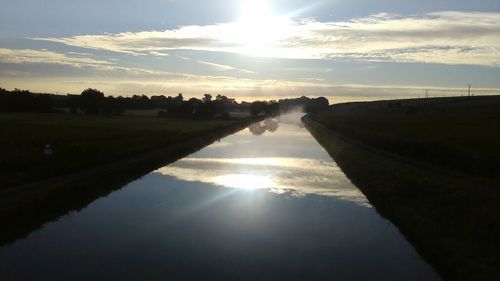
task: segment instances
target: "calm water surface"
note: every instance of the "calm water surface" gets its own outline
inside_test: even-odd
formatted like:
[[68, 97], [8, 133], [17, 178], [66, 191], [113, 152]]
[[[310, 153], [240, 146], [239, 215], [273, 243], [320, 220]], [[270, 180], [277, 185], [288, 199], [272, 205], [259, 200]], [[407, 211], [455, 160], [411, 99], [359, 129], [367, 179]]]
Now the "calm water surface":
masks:
[[306, 130], [293, 123], [299, 121], [296, 115], [281, 118], [279, 125], [272, 122], [253, 127], [226, 138], [186, 158], [151, 173], [104, 198], [98, 199], [81, 211], [72, 213], [46, 225], [26, 238], [0, 249], [0, 280], [359, 280], [439, 280], [433, 270], [425, 263], [391, 223], [378, 215], [361, 193]]

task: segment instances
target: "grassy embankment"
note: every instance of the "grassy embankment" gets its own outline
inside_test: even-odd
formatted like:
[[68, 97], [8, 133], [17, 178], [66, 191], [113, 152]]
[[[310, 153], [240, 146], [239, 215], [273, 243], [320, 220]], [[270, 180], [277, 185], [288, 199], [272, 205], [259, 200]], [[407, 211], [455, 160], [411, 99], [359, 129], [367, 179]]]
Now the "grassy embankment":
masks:
[[[140, 117], [90, 117], [79, 115], [43, 114], [5, 114], [0, 116], [0, 189], [6, 188], [33, 181], [77, 171], [91, 166], [119, 160], [128, 156], [158, 148], [212, 132], [238, 122], [236, 121], [214, 121], [180, 120]], [[44, 157], [43, 150], [45, 144], [51, 144], [54, 153], [53, 157]]]
[[[178, 120], [152, 117], [135, 117], [125, 116], [109, 118], [66, 114], [1, 114], [0, 119], [0, 224], [6, 226], [0, 235], [0, 244], [15, 240], [35, 229], [48, 220], [54, 219], [68, 211], [81, 208], [95, 199], [150, 171], [195, 151], [226, 135], [243, 128], [251, 122], [250, 118], [224, 121], [220, 120]], [[53, 150], [53, 157], [44, 157], [43, 148], [49, 142]]]
[[500, 97], [476, 97], [472, 98], [449, 98], [374, 102], [337, 105], [328, 112], [309, 116], [305, 121], [306, 126], [320, 143], [332, 156], [347, 175], [366, 195], [379, 212], [394, 222], [416, 248], [438, 271], [447, 280], [500, 280], [500, 186], [499, 182], [500, 138]]

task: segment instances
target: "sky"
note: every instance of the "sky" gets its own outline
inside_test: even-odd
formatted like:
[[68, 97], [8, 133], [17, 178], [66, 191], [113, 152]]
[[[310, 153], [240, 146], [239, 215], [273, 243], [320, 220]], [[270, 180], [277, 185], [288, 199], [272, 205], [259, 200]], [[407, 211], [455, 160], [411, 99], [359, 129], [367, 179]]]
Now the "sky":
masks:
[[299, 96], [328, 96], [331, 101], [368, 100], [385, 98], [420, 97], [428, 90], [431, 96], [463, 95], [470, 83], [474, 94], [500, 94], [500, 0], [363, 0], [322, 0], [314, 1], [294, 0], [107, 0], [0, 0], [0, 87], [9, 89], [18, 88], [41, 92], [76, 94], [89, 87], [104, 91], [106, 95], [127, 96], [136, 94], [200, 96], [205, 93], [221, 94], [242, 100], [271, 99]]

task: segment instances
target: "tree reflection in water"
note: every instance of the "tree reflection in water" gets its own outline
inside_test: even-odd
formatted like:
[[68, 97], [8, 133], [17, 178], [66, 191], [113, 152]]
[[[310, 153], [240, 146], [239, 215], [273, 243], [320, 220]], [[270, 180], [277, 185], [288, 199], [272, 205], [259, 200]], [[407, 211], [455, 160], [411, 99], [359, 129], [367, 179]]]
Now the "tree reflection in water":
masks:
[[273, 133], [277, 131], [279, 127], [279, 124], [276, 119], [269, 118], [261, 122], [253, 124], [249, 127], [250, 132], [254, 135], [258, 136], [262, 135], [267, 131], [271, 132]]

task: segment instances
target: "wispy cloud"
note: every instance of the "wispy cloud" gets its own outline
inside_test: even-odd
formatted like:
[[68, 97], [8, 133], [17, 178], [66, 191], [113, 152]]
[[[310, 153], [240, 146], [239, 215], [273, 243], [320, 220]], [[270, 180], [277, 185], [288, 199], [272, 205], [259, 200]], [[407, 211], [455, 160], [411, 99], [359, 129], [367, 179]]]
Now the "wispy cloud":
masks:
[[93, 54], [86, 53], [70, 52], [64, 53], [51, 51], [44, 49], [39, 50], [29, 49], [14, 49], [0, 48], [0, 63], [17, 64], [34, 64], [57, 65], [65, 65], [77, 68], [88, 68], [94, 71], [109, 72], [131, 75], [143, 75], [148, 77], [169, 76], [177, 76], [180, 74], [143, 68], [122, 66], [118, 65], [113, 60], [104, 60], [92, 58]]
[[184, 60], [193, 61], [199, 64], [209, 66], [217, 70], [222, 71], [237, 71], [243, 73], [251, 74], [255, 74], [255, 72], [250, 70], [237, 68], [235, 67], [223, 64], [216, 63], [202, 60], [198, 60], [190, 58], [185, 56], [181, 56], [177, 55], [177, 57]]
[[155, 55], [164, 54], [170, 50], [182, 49], [230, 52], [242, 54], [282, 58], [307, 59], [344, 59], [360, 61], [381, 61], [479, 65], [496, 67], [500, 66], [500, 13], [458, 12], [437, 12], [416, 16], [404, 16], [392, 14], [381, 14], [340, 22], [322, 22], [311, 19], [296, 21], [289, 21], [286, 25], [261, 32], [275, 32], [266, 36], [274, 39], [263, 46], [248, 45], [248, 41], [242, 40], [244, 36], [238, 23], [229, 23], [200, 26], [196, 25], [161, 31], [129, 32], [124, 33], [36, 39], [61, 43], [72, 46], [140, 55]]
[[[199, 95], [205, 92], [235, 94], [244, 93], [248, 94], [279, 90], [279, 92], [284, 92], [288, 89], [301, 89], [305, 87], [324, 87], [322, 85], [306, 82], [281, 80], [244, 78], [225, 75], [199, 75], [183, 73], [178, 73], [144, 68], [119, 65], [114, 61], [100, 60], [93, 58], [91, 54], [73, 52], [61, 53], [46, 50], [18, 49], [10, 49], [0, 48], [0, 63], [7, 65], [23, 65], [27, 67], [20, 70], [12, 69], [12, 67], [0, 68], [0, 82], [4, 86], [18, 87], [17, 85], [26, 84], [41, 90], [57, 92], [61, 90], [74, 91], [88, 84], [99, 85], [110, 94], [126, 95], [141, 92], [155, 93], [176, 92], [180, 91]], [[254, 72], [225, 65], [199, 60], [194, 60], [186, 57], [181, 58], [210, 66], [225, 71], [229, 70]], [[68, 74], [68, 68], [61, 68], [60, 66], [72, 66], [72, 71]], [[33, 67], [37, 65], [42, 67]]]
[[196, 61], [201, 64], [210, 66], [223, 71], [234, 70], [237, 68], [226, 65], [220, 64], [219, 64], [211, 62], [199, 60]]
[[44, 49], [40, 50], [26, 49], [12, 49], [0, 48], [0, 62], [9, 63], [38, 63], [51, 64], [68, 65], [76, 67], [84, 67], [86, 66], [104, 68], [112, 64], [105, 60], [98, 60], [89, 57], [89, 54], [83, 53], [77, 53], [71, 52], [67, 54], [50, 51]]

